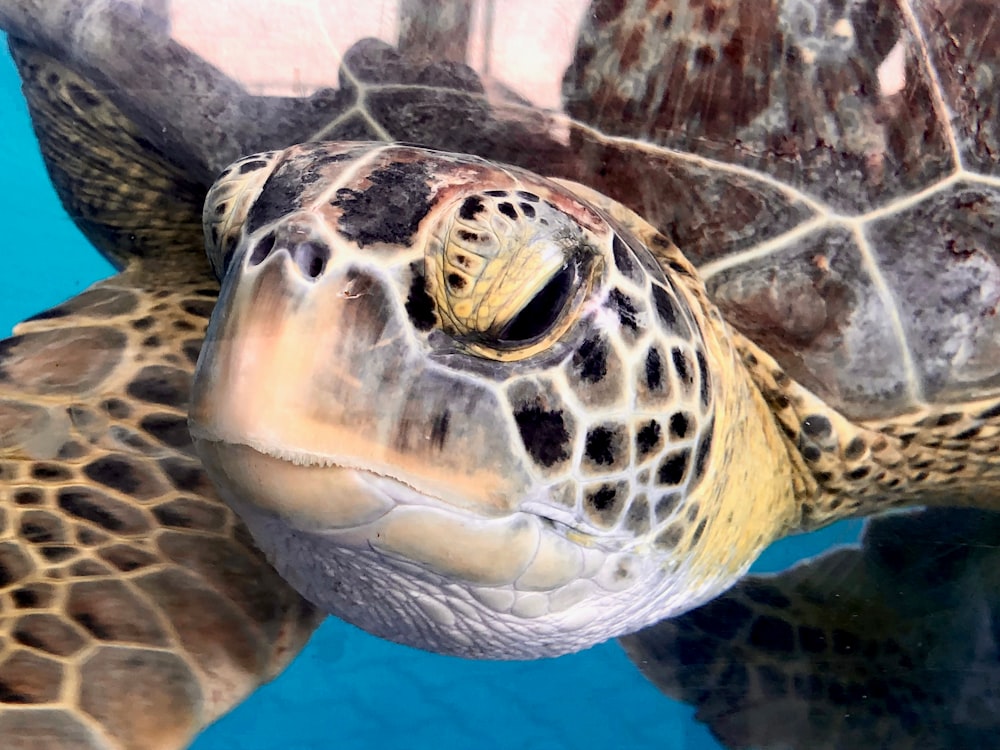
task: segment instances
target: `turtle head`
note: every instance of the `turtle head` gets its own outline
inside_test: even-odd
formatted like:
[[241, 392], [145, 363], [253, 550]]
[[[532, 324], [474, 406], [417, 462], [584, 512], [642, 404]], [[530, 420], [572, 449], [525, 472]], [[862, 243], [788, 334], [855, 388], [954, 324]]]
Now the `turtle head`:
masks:
[[[726, 513], [720, 496], [733, 496], [733, 481], [719, 479], [729, 442], [720, 425], [734, 418], [733, 354], [717, 334], [707, 335], [699, 296], [670, 278], [635, 233], [568, 186], [481, 160], [407, 147], [352, 143], [306, 145], [240, 160], [222, 175], [205, 204], [205, 224], [210, 257], [224, 284], [198, 365], [191, 412], [192, 433], [210, 476], [283, 576], [320, 607], [377, 635], [425, 649], [473, 657], [528, 658], [577, 650], [698, 605], [736, 579], [771, 535], [749, 529], [746, 542], [704, 552], [721, 541]], [[677, 267], [694, 284], [694, 274], [678, 254]], [[728, 512], [728, 524], [740, 524], [741, 513]]]

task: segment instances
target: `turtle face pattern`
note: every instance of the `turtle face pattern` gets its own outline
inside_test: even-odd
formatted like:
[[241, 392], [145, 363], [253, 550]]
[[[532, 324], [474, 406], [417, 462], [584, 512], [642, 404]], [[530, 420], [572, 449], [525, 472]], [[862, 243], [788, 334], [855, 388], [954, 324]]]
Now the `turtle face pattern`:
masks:
[[672, 282], [631, 230], [556, 182], [478, 159], [407, 147], [351, 144], [310, 144], [243, 159], [225, 171], [205, 202], [205, 225], [211, 260], [225, 281], [196, 377], [190, 423], [206, 467], [286, 578], [325, 609], [381, 636], [434, 650], [474, 656], [522, 657], [576, 650], [712, 595], [730, 579], [731, 570], [689, 579], [690, 549], [704, 533], [713, 500], [703, 481], [712, 464], [717, 390], [689, 290]]

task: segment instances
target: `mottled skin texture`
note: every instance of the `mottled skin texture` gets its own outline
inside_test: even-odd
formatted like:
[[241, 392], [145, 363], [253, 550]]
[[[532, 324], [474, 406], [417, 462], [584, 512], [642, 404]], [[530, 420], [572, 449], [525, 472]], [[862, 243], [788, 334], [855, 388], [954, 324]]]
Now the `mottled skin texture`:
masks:
[[[451, 154], [346, 142], [308, 145], [246, 157], [224, 171], [205, 204], [209, 256], [227, 281], [196, 377], [191, 423], [210, 474], [285, 577], [318, 606], [387, 639], [462, 656], [517, 658], [562, 653], [679, 613], [731, 586], [767, 543], [794, 531], [902, 505], [970, 502], [993, 505], [997, 488], [995, 400], [855, 425], [791, 379], [768, 355], [726, 325], [691, 265], [667, 239], [620, 204], [564, 181], [565, 193], [526, 173]], [[317, 508], [318, 488], [335, 497], [344, 468], [399, 480], [410, 499], [366, 502], [354, 513], [347, 498]], [[567, 297], [546, 293], [562, 276], [559, 268], [575, 268]], [[523, 343], [515, 325], [523, 313], [535, 316]], [[457, 518], [477, 529], [467, 543]], [[968, 487], [965, 501], [955, 499], [955, 486]]]
[[[191, 205], [156, 202], [166, 195], [202, 194], [220, 168], [244, 154], [312, 139], [401, 140], [517, 164], [547, 175], [577, 180], [638, 212], [699, 268], [707, 293], [733, 328], [736, 345], [788, 448], [802, 528], [887, 507], [886, 501], [981, 505], [995, 501], [1000, 272], [996, 253], [998, 184], [995, 77], [1000, 66], [996, 4], [983, 0], [883, 3], [596, 3], [581, 27], [578, 48], [563, 84], [563, 106], [574, 122], [561, 122], [531, 108], [531, 88], [501, 87], [461, 65], [468, 19], [452, 7], [442, 28], [416, 3], [406, 3], [400, 43], [363, 40], [340, 52], [331, 89], [299, 101], [256, 98], [171, 40], [163, 18], [105, 3], [0, 1], [0, 25], [94, 78], [142, 135], [124, 161], [141, 164], [141, 153], [167, 153], [177, 166], [164, 182], [144, 169], [125, 181], [122, 159], [60, 170], [59, 141], [42, 139], [61, 196], [98, 247], [120, 263], [141, 253], [156, 224], [107, 233], [105, 226], [120, 210], [88, 217], [88, 185], [106, 185], [96, 204], [112, 203], [134, 185], [150, 184], [144, 216], [197, 227]], [[769, 582], [781, 595], [752, 596], [754, 580], [715, 606], [750, 609], [750, 618], [733, 615], [736, 662], [716, 649], [700, 609], [675, 626], [696, 635], [679, 648], [667, 625], [629, 644], [631, 654], [660, 686], [706, 708], [703, 714], [732, 746], [790, 742], [812, 747], [853, 745], [849, 727], [819, 718], [831, 705], [870, 706], [875, 736], [904, 737], [920, 746], [951, 746], [947, 718], [990, 730], [991, 707], [964, 700], [971, 683], [960, 680], [955, 690], [926, 691], [890, 645], [899, 627], [898, 647], [957, 641], [953, 625], [918, 615], [930, 595], [919, 584], [895, 601], [869, 575], [833, 581], [819, 561], [814, 582], [803, 588], [798, 573]], [[818, 639], [798, 626], [823, 630], [825, 643], [844, 643], [844, 631], [876, 642], [866, 663], [895, 672], [893, 691], [853, 689], [865, 679], [836, 647], [841, 673], [807, 655]], [[985, 552], [962, 567], [914, 567], [915, 575], [946, 570], [941, 592], [964, 594], [957, 608], [982, 625], [995, 608], [978, 581], [992, 558]], [[931, 662], [910, 652], [909, 663], [985, 665], [983, 695], [990, 697], [992, 630], [976, 629], [971, 662], [944, 647]], [[53, 443], [24, 432], [39, 396], [20, 391], [11, 421], [20, 455], [30, 462]], [[7, 495], [2, 508], [13, 569], [31, 548], [31, 527], [11, 526]], [[127, 276], [130, 289], [160, 285], [181, 294], [184, 284], [158, 275], [166, 267], [156, 254], [141, 273], [156, 275], [156, 284]], [[24, 683], [56, 671], [21, 658], [4, 673]], [[928, 535], [960, 518], [942, 511], [907, 531]], [[841, 585], [864, 591], [866, 606], [844, 605]], [[921, 561], [898, 555], [878, 562], [892, 573]], [[107, 326], [96, 334], [131, 352], [141, 339], [118, 340]], [[31, 730], [16, 729], [22, 747], [47, 747]], [[65, 122], [36, 111], [43, 135]], [[0, 715], [39, 717], [7, 700]], [[763, 696], [739, 722], [726, 720], [749, 707], [741, 698]], [[897, 699], [901, 691], [921, 710], [921, 722]], [[771, 727], [787, 727], [789, 736], [761, 737]], [[762, 692], [742, 690], [747, 673]], [[135, 40], [127, 55], [113, 40]], [[86, 131], [91, 111], [69, 133]], [[864, 555], [876, 548], [874, 531], [865, 542]], [[183, 343], [166, 343], [180, 362]], [[196, 698], [175, 715], [190, 717]], [[99, 128], [104, 139], [123, 125]], [[60, 396], [60, 409], [80, 398]], [[0, 625], [14, 621], [5, 605]], [[90, 476], [87, 488], [106, 491]]]

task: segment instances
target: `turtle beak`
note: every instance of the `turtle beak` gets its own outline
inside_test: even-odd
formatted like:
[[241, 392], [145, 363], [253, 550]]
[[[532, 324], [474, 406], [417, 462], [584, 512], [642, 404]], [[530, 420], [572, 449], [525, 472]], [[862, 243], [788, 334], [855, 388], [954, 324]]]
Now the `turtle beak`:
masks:
[[[329, 528], [362, 523], [384, 510], [381, 498], [362, 498], [341, 470], [361, 471], [406, 485], [431, 502], [472, 510], [486, 516], [507, 514], [526, 483], [495, 448], [495, 462], [472, 460], [461, 452], [466, 445], [511, 445], [507, 425], [497, 424], [498, 398], [479, 382], [443, 377], [416, 341], [402, 303], [383, 269], [360, 270], [356, 263], [339, 262], [324, 248], [289, 248], [280, 238], [267, 253], [258, 245], [245, 249], [229, 269], [197, 367], [190, 412], [190, 431], [214, 481], [235, 487], [242, 499], [310, 524]], [[489, 430], [489, 440], [471, 432]]]

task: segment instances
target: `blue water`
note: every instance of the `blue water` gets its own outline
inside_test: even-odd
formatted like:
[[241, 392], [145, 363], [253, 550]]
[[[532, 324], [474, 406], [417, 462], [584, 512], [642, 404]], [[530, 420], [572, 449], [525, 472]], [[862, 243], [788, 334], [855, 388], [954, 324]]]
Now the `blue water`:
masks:
[[[719, 747], [686, 707], [665, 698], [643, 679], [614, 642], [577, 655], [529, 663], [481, 663], [436, 656], [380, 641], [331, 618], [321, 627], [302, 654], [285, 673], [203, 734], [193, 747], [197, 750], [256, 750], [328, 748], [362, 749], [375, 748], [480, 748], [484, 750], [576, 750], [622, 748], [669, 750], [708, 750]], [[45, 173], [30, 127], [17, 76], [4, 45], [0, 63], [0, 198], [3, 209], [3, 272], [0, 276], [0, 338], [18, 321], [66, 298], [114, 271], [88, 244], [62, 210]], [[775, 545], [758, 564], [756, 570], [778, 570], [829, 545], [856, 540], [859, 524], [849, 523]]]

